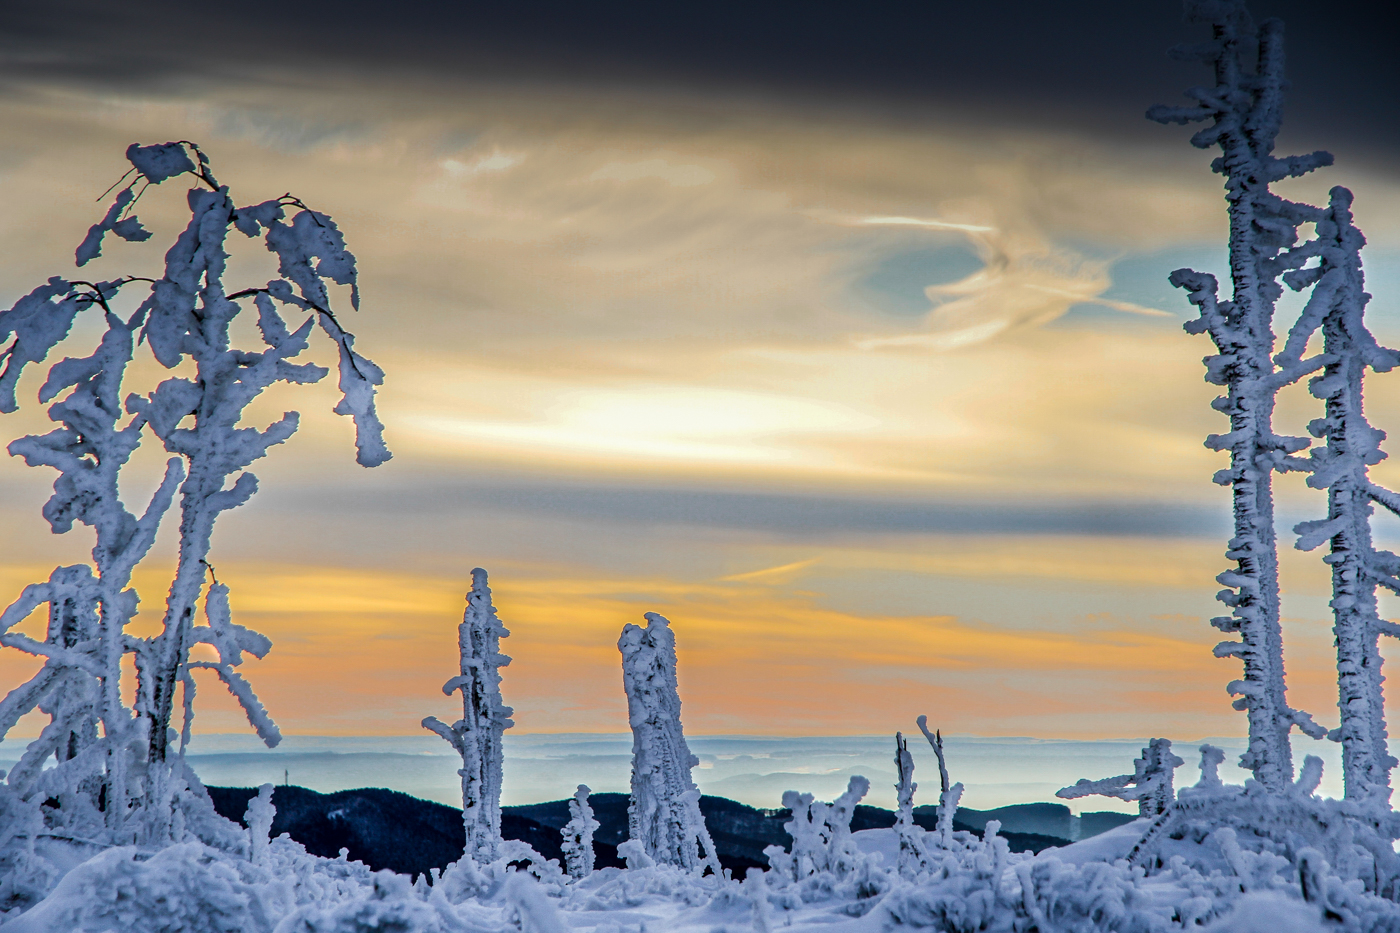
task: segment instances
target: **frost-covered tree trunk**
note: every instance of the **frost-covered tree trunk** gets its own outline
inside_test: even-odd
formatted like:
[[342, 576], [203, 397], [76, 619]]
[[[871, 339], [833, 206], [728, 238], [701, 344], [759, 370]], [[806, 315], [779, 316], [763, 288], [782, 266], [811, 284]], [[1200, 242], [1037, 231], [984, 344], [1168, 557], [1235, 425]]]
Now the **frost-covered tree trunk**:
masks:
[[[1179, 57], [1197, 59], [1213, 65], [1216, 85], [1188, 90], [1197, 106], [1152, 108], [1147, 116], [1162, 123], [1213, 122], [1190, 140], [1198, 148], [1220, 147], [1222, 154], [1211, 167], [1226, 178], [1232, 298], [1219, 301], [1214, 277], [1182, 268], [1171, 275], [1172, 284], [1187, 289], [1201, 316], [1185, 325], [1189, 333], [1208, 333], [1220, 352], [1206, 360], [1208, 381], [1229, 389], [1213, 406], [1231, 419], [1231, 431], [1207, 438], [1207, 447], [1231, 452], [1231, 467], [1216, 474], [1215, 481], [1233, 489], [1235, 531], [1225, 555], [1237, 565], [1216, 578], [1227, 588], [1217, 597], [1233, 610], [1231, 615], [1212, 619], [1213, 626], [1241, 637], [1216, 646], [1217, 657], [1235, 656], [1243, 663], [1244, 676], [1230, 685], [1235, 707], [1248, 713], [1249, 746], [1240, 762], [1266, 787], [1281, 794], [1292, 784], [1293, 768], [1288, 735], [1294, 725], [1316, 738], [1326, 731], [1287, 704], [1279, 612], [1278, 568], [1271, 474], [1309, 468], [1295, 453], [1309, 445], [1307, 439], [1274, 434], [1272, 419], [1277, 391], [1321, 365], [1317, 360], [1275, 366], [1272, 321], [1280, 292], [1279, 275], [1306, 262], [1310, 251], [1296, 248], [1299, 225], [1317, 219], [1317, 209], [1280, 198], [1269, 189], [1274, 181], [1303, 175], [1332, 161], [1327, 153], [1278, 159], [1271, 154], [1279, 128], [1284, 84], [1282, 23], [1270, 19], [1256, 28], [1239, 0], [1187, 0], [1188, 19], [1210, 24], [1214, 36], [1208, 44], [1172, 50]], [[1257, 41], [1257, 68], [1248, 60]]]
[[446, 682], [442, 690], [447, 696], [460, 689], [463, 702], [463, 718], [450, 726], [431, 716], [424, 719], [422, 725], [444, 738], [462, 755], [463, 765], [459, 772], [462, 781], [463, 817], [466, 836], [465, 854], [478, 862], [492, 862], [502, 841], [500, 803], [503, 772], [502, 734], [512, 724], [512, 709], [502, 704], [499, 668], [509, 665], [511, 658], [500, 653], [499, 640], [509, 635], [497, 616], [492, 600], [486, 571], [478, 567], [472, 571], [473, 584], [459, 631], [460, 674]]
[[618, 644], [623, 660], [623, 682], [628, 701], [629, 721], [634, 737], [628, 836], [641, 844], [646, 855], [660, 864], [672, 865], [690, 871], [707, 867], [719, 878], [723, 873], [699, 807], [699, 792], [690, 775], [698, 760], [688, 749], [681, 724], [674, 634], [663, 616], [650, 612], [645, 614], [647, 626], [625, 625]]
[[1324, 215], [1317, 221], [1318, 266], [1289, 272], [1284, 280], [1293, 289], [1313, 288], [1302, 316], [1293, 329], [1281, 357], [1298, 359], [1314, 333], [1322, 330], [1325, 371], [1310, 381], [1311, 394], [1325, 402], [1325, 416], [1310, 423], [1310, 433], [1326, 440], [1326, 447], [1312, 450], [1313, 470], [1307, 485], [1328, 491], [1328, 518], [1299, 524], [1297, 548], [1309, 551], [1329, 541], [1333, 591], [1334, 631], [1337, 653], [1340, 726], [1330, 737], [1342, 741], [1345, 797], [1389, 804], [1390, 772], [1397, 762], [1388, 752], [1378, 634], [1400, 634], [1400, 626], [1379, 619], [1376, 590], [1378, 584], [1400, 594], [1400, 558], [1373, 548], [1370, 521], [1374, 501], [1400, 515], [1400, 497], [1369, 480], [1369, 467], [1386, 458], [1379, 445], [1386, 435], [1369, 424], [1362, 409], [1365, 369], [1385, 372], [1400, 364], [1400, 352], [1380, 347], [1364, 323], [1364, 312], [1370, 296], [1365, 292], [1361, 253], [1365, 238], [1352, 222], [1350, 190], [1335, 187]]

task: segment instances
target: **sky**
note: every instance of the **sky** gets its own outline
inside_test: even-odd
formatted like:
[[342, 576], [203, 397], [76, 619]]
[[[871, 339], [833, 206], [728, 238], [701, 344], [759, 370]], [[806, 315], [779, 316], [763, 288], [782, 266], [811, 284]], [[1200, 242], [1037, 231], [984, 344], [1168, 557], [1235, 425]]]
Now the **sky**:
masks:
[[[842, 4], [246, 3], [213, 7], [20, 1], [0, 13], [0, 305], [63, 274], [132, 141], [197, 140], [240, 204], [291, 193], [336, 218], [359, 262], [363, 307], [342, 317], [387, 375], [378, 405], [395, 459], [372, 471], [354, 466], [351, 426], [333, 414], [334, 385], [271, 391], [253, 407], [254, 421], [302, 411], [301, 432], [255, 467], [262, 492], [218, 523], [213, 559], [240, 621], [273, 637], [274, 652], [242, 669], [289, 735], [415, 735], [423, 715], [453, 716], [438, 686], [456, 671], [455, 631], [473, 566], [487, 567], [513, 658], [502, 687], [521, 733], [625, 731], [617, 639], [622, 625], [662, 611], [677, 632], [685, 726], [695, 734], [858, 735], [908, 731], [919, 713], [950, 734], [1055, 738], [1239, 735], [1245, 726], [1223, 690], [1236, 665], [1210, 656], [1229, 501], [1209, 476], [1225, 462], [1201, 443], [1222, 425], [1200, 363], [1210, 344], [1181, 330], [1190, 309], [1165, 279], [1178, 266], [1226, 272], [1221, 182], [1181, 128], [1150, 125], [1141, 113], [1209, 75], [1164, 53], [1197, 34], [1174, 3], [927, 3], [916, 12]], [[1355, 190], [1377, 335], [1400, 341], [1400, 182], [1395, 61], [1368, 4], [1256, 4], [1288, 21], [1293, 85], [1281, 150], [1330, 149], [1338, 165], [1280, 190], [1316, 202], [1335, 183]], [[85, 529], [54, 537], [39, 514], [53, 475], [0, 457], [0, 593], [6, 599], [92, 548]], [[1335, 722], [1326, 574], [1316, 555], [1284, 551], [1284, 612], [1292, 703]], [[169, 182], [140, 203], [151, 243], [108, 245], [92, 275], [149, 274], [181, 224], [182, 190]], [[134, 629], [154, 631], [175, 544], [170, 528], [135, 577], [146, 607]], [[196, 731], [238, 732], [242, 716], [215, 681], [201, 682]], [[1291, 476], [1279, 480], [1280, 529], [1321, 513], [1322, 499]], [[0, 419], [5, 439], [48, 429], [33, 372], [21, 386], [22, 411]], [[1400, 424], [1400, 378], [1376, 376], [1367, 392], [1373, 424]], [[1279, 428], [1299, 434], [1318, 406], [1300, 386], [1280, 397]], [[127, 496], [140, 503], [156, 483], [160, 451], [140, 451]], [[235, 252], [230, 282], [266, 280], [265, 255]], [[32, 659], [0, 651], [0, 691], [29, 675]], [[81, 323], [61, 352], [84, 355], [98, 333]]]

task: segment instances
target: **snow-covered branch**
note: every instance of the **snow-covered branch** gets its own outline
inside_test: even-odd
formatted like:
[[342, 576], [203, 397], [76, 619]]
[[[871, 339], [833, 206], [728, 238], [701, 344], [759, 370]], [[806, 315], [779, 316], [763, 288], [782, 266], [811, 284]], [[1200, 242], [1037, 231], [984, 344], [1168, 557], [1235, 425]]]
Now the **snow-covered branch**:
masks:
[[1138, 802], [1140, 816], [1155, 817], [1164, 812], [1175, 800], [1173, 785], [1174, 769], [1184, 764], [1183, 760], [1172, 752], [1170, 739], [1151, 739], [1140, 758], [1134, 760], [1134, 773], [1093, 781], [1083, 778], [1075, 784], [1057, 791], [1056, 796], [1065, 799], [1075, 799], [1092, 795], [1098, 795]]

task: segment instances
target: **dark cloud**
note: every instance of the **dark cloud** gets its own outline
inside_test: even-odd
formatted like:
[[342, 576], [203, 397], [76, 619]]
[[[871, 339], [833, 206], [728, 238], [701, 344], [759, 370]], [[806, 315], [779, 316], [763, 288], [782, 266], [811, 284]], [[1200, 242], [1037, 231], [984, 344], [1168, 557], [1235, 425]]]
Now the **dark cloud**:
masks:
[[[388, 71], [416, 74], [429, 84], [481, 78], [657, 87], [794, 96], [870, 110], [926, 105], [959, 109], [991, 120], [1048, 123], [1116, 133], [1147, 133], [1140, 115], [1151, 102], [1174, 102], [1185, 87], [1209, 79], [1203, 68], [1167, 60], [1166, 47], [1201, 37], [1203, 28], [1185, 25], [1177, 0], [1081, 0], [1073, 4], [996, 0], [859, 5], [845, 0], [814, 0], [801, 4], [721, 0], [704, 3], [420, 2], [397, 5], [369, 0], [246, 0], [237, 4], [99, 3], [94, 0], [13, 0], [0, 9], [3, 67], [11, 77], [43, 75], [77, 81], [171, 83], [236, 74], [251, 79], [270, 68], [335, 69], [364, 78]], [[1393, 92], [1400, 73], [1384, 8], [1377, 3], [1262, 0], [1252, 5], [1257, 16], [1281, 16], [1290, 25], [1290, 133], [1301, 147], [1323, 144], [1378, 156], [1400, 140], [1400, 107]]]
[[1031, 501], [970, 501], [966, 499], [846, 497], [836, 495], [763, 493], [690, 488], [505, 482], [488, 479], [454, 481], [426, 477], [420, 482], [363, 490], [329, 487], [268, 489], [260, 504], [276, 512], [388, 513], [403, 521], [427, 514], [442, 519], [462, 514], [503, 513], [590, 524], [716, 528], [813, 539], [835, 536], [949, 534], [1208, 537], [1224, 535], [1229, 527], [1228, 503], [1223, 499], [1215, 505], [1156, 502], [1122, 502], [1063, 499]]

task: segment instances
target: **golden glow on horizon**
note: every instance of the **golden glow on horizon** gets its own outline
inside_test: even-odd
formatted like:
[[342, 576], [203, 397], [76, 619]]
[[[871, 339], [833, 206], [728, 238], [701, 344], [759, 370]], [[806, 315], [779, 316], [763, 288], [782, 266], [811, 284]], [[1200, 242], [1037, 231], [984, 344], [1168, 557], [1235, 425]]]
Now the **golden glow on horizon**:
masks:
[[[841, 608], [810, 588], [859, 579], [864, 571], [898, 569], [902, 554], [873, 549], [847, 550], [708, 580], [566, 576], [527, 566], [499, 567], [491, 579], [496, 605], [511, 634], [502, 647], [514, 660], [504, 673], [504, 688], [520, 732], [621, 732], [626, 728], [616, 643], [621, 626], [655, 610], [671, 619], [677, 634], [687, 729], [712, 734], [783, 734], [879, 734], [929, 712], [950, 732], [1080, 738], [1113, 734], [1125, 702], [1157, 733], [1229, 734], [1236, 721], [1222, 693], [1229, 665], [1210, 656], [1213, 633], [1193, 619], [1166, 616], [1142, 621], [1089, 616], [1056, 630], [1035, 622], [1010, 626], [941, 615], [908, 616]], [[414, 734], [423, 715], [455, 715], [437, 687], [454, 673], [464, 579], [379, 571], [221, 563], [220, 578], [230, 584], [237, 618], [274, 639], [273, 653], [244, 667], [262, 699], [289, 734]], [[1117, 584], [1144, 585], [1143, 563], [1166, 569], [1189, 559], [1203, 569], [1217, 542], [1077, 538], [1012, 540], [1022, 556], [1058, 554], [1059, 560], [1020, 562], [990, 538], [926, 540], [920, 572], [956, 581], [989, 558], [1013, 564], [982, 567], [989, 584], [1013, 571], [1053, 586], [1070, 578], [1103, 579], [1103, 557], [1137, 552], [1146, 559], [1118, 562]], [[1325, 720], [1331, 681], [1325, 627], [1304, 626], [1289, 643], [1293, 692]], [[197, 732], [243, 731], [242, 716], [214, 678], [199, 677]], [[30, 658], [0, 653], [0, 676], [16, 681], [38, 667]], [[161, 593], [161, 577], [151, 568], [135, 582], [146, 593]], [[143, 634], [159, 619], [160, 604], [149, 605], [133, 628]], [[1190, 587], [1185, 573], [1156, 581], [1168, 587]], [[24, 572], [6, 567], [0, 583], [17, 586]], [[38, 635], [44, 621], [36, 616], [24, 628]]]

